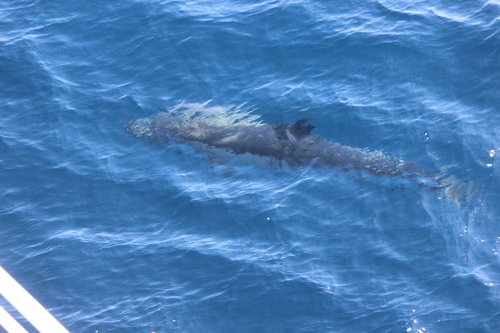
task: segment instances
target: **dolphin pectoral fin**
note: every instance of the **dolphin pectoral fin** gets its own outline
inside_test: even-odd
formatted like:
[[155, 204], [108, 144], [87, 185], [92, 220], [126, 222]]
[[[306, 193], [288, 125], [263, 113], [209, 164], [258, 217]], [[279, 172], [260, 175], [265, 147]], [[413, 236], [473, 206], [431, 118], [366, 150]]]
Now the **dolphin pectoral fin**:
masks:
[[238, 169], [236, 165], [232, 164], [225, 164], [224, 161], [220, 160], [214, 161], [213, 159], [209, 159], [210, 163], [211, 161], [210, 167], [213, 171], [214, 174], [219, 174], [219, 172], [222, 172], [223, 177], [227, 178], [238, 171]]
[[222, 172], [222, 175], [227, 178], [238, 171], [238, 169], [236, 165], [230, 164], [225, 164], [230, 161], [230, 159], [208, 151], [203, 152], [205, 153], [205, 154], [208, 158], [208, 160], [210, 164], [210, 169], [212, 169], [214, 174], [219, 174], [219, 172]]
[[234, 165], [228, 165], [230, 166], [226, 166], [224, 172], [223, 171], [223, 176], [226, 178], [230, 177], [232, 174], [237, 172], [237, 167]]

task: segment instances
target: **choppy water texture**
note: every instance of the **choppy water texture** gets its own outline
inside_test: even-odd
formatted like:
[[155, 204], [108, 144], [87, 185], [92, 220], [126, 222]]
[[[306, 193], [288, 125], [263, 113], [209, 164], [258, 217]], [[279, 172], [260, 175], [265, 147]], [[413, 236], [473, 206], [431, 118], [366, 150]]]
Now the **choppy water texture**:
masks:
[[[499, 1], [298, 1], [122, 1], [118, 2], [4, 1], [0, 6], [0, 166], [0, 264], [16, 278], [72, 332], [496, 332], [500, 326], [500, 178], [498, 173], [500, 150], [500, 58], [499, 53], [500, 5]], [[123, 122], [149, 118], [182, 103], [207, 103], [207, 107], [236, 105], [259, 116], [262, 123], [284, 124], [311, 117], [314, 134], [343, 146], [382, 154], [396, 161], [410, 161], [454, 186], [434, 191], [419, 187], [416, 180], [330, 168], [264, 166], [232, 160], [216, 161], [191, 146], [175, 140], [167, 144], [138, 139], [124, 131]]]

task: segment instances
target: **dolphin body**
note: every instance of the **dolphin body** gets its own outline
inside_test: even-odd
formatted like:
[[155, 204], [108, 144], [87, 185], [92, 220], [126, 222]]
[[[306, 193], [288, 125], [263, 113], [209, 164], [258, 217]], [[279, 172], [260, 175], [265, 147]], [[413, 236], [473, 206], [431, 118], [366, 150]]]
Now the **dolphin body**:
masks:
[[171, 140], [192, 146], [197, 150], [213, 156], [234, 157], [244, 160], [250, 155], [260, 157], [269, 167], [310, 167], [320, 169], [330, 169], [335, 168], [345, 171], [353, 170], [377, 176], [398, 176], [406, 178], [422, 178], [427, 181], [418, 184], [422, 187], [429, 187], [430, 190], [443, 188], [438, 178], [430, 172], [421, 169], [412, 162], [407, 162], [385, 156], [379, 151], [368, 151], [341, 145], [310, 133], [315, 127], [308, 123], [308, 118], [298, 120], [293, 125], [260, 122], [259, 117], [237, 107], [205, 106], [208, 102], [204, 104], [181, 104], [168, 111], [149, 117], [125, 123], [125, 130], [137, 137], [149, 138], [156, 142], [167, 143]]

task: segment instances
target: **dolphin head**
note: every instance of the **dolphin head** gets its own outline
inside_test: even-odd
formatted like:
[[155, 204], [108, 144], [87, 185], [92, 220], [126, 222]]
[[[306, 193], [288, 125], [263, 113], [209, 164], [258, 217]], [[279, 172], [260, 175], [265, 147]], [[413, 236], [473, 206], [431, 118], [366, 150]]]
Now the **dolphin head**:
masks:
[[154, 132], [152, 124], [150, 118], [142, 118], [144, 119], [139, 119], [134, 121], [126, 122], [124, 128], [126, 132], [130, 133], [136, 137], [152, 137], [154, 136]]

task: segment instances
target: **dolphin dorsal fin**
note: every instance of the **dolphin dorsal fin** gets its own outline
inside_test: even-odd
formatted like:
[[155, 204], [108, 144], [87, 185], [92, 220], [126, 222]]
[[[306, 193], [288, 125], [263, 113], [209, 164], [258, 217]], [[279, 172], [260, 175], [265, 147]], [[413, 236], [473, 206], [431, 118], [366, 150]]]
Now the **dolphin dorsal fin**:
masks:
[[304, 118], [297, 121], [291, 126], [290, 127], [290, 133], [294, 135], [296, 139], [301, 139], [309, 135], [310, 135], [311, 131], [316, 127], [310, 124], [304, 125], [312, 118]]

